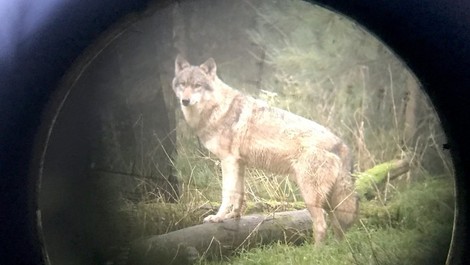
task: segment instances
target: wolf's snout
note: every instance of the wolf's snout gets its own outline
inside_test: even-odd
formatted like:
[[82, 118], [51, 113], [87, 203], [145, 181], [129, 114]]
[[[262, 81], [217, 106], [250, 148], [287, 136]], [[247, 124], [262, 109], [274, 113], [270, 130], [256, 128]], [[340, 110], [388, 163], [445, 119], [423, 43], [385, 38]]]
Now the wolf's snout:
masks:
[[188, 106], [190, 104], [190, 100], [188, 99], [182, 99], [181, 102], [183, 106]]

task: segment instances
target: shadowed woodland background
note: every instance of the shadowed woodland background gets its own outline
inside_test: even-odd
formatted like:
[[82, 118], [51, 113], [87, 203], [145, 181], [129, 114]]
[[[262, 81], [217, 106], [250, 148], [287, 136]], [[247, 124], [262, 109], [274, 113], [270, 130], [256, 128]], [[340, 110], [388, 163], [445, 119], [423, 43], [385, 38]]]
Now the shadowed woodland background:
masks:
[[[177, 202], [200, 206], [201, 195], [195, 199], [189, 195], [217, 185], [220, 174], [216, 160], [202, 148], [183, 122], [171, 86], [176, 54], [182, 54], [193, 64], [200, 64], [211, 56], [216, 60], [219, 76], [229, 85], [285, 109], [323, 124], [346, 141], [355, 155], [355, 171], [362, 171], [382, 162], [397, 158], [409, 157], [413, 168], [396, 186], [443, 176], [451, 183], [453, 173], [449, 155], [442, 147], [446, 141], [437, 116], [413, 75], [391, 51], [352, 21], [322, 8], [301, 1], [221, 0], [185, 1], [169, 6], [151, 5], [145, 12], [128, 17], [97, 40], [63, 79], [57, 93], [58, 98], [66, 96], [55, 117], [43, 164], [40, 204], [45, 242], [52, 264], [120, 264], [124, 262], [126, 244], [131, 240], [150, 233], [151, 228], [139, 229], [132, 228], [136, 218], [148, 218], [144, 223], [156, 231], [161, 220], [147, 212], [137, 212], [142, 203]], [[262, 201], [255, 193], [277, 200], [300, 200], [287, 180], [281, 178], [274, 181], [289, 192], [281, 192], [278, 187], [267, 187], [264, 181], [262, 192], [256, 182], [261, 178], [257, 171], [249, 171], [254, 177], [247, 191], [248, 199]], [[187, 225], [178, 221], [166, 225], [160, 233]], [[201, 198], [206, 201], [218, 200], [218, 192]]]

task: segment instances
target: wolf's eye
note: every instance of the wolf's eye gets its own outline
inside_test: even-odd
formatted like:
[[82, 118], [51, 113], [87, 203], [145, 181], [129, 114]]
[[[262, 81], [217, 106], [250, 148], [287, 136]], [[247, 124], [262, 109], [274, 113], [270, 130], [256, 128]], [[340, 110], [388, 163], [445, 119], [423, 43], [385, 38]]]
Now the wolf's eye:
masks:
[[201, 89], [203, 87], [202, 84], [198, 83], [197, 82], [194, 86], [195, 89]]

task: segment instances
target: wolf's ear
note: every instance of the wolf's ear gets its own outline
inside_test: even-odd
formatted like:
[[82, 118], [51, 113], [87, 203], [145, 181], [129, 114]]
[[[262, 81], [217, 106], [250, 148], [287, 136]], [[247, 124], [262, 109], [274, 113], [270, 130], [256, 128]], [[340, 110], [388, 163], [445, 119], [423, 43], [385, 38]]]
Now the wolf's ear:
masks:
[[214, 59], [213, 58], [209, 58], [208, 60], [201, 65], [200, 66], [200, 67], [204, 72], [210, 76], [210, 77], [215, 78], [216, 74], [216, 64]]
[[175, 74], [177, 74], [184, 69], [190, 66], [189, 62], [185, 59], [179, 54], [178, 54], [175, 61]]

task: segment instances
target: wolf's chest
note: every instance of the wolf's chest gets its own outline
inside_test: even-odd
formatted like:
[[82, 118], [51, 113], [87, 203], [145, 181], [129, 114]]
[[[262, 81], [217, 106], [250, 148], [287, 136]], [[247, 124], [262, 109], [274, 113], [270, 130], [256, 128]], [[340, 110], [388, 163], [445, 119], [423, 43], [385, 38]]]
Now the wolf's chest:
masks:
[[197, 111], [193, 108], [188, 108], [184, 107], [186, 108], [182, 108], [183, 115], [185, 120], [189, 126], [189, 127], [194, 128], [196, 128], [200, 122], [200, 116]]
[[220, 158], [221, 154], [223, 150], [221, 147], [220, 142], [219, 136], [214, 136], [209, 139], [205, 139], [203, 142], [203, 144], [210, 152], [214, 154]]

